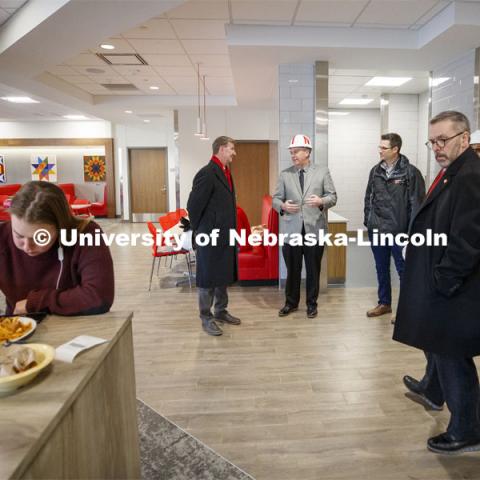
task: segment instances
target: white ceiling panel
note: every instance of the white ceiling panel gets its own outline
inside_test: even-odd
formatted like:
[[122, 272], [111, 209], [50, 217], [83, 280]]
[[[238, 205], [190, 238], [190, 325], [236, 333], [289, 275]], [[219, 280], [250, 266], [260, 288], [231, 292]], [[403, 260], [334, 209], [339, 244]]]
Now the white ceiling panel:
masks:
[[180, 43], [176, 40], [168, 40], [146, 39], [130, 39], [129, 41], [136, 50], [139, 53], [143, 56], [145, 54], [180, 54], [185, 53]]
[[142, 57], [146, 60], [149, 65], [156, 66], [191, 66], [191, 62], [186, 54], [178, 55], [156, 55], [142, 54]]
[[196, 72], [193, 66], [169, 67], [171, 66], [154, 66], [154, 71], [158, 74], [162, 76], [166, 75], [169, 76], [183, 76], [188, 77], [195, 76]]
[[77, 75], [77, 73], [72, 67], [60, 65], [59, 66], [55, 66], [48, 69], [48, 72], [55, 75], [59, 76], [68, 75]]
[[203, 54], [201, 55], [190, 55], [191, 60], [195, 63], [199, 63], [205, 66], [230, 66], [230, 60], [228, 55], [209, 55]]
[[156, 76], [157, 72], [150, 66], [146, 65], [134, 66], [121, 65], [117, 65], [112, 67], [114, 71], [123, 76], [135, 77], [144, 76], [142, 77], [151, 76]]
[[226, 42], [221, 40], [182, 40], [183, 45], [188, 54], [215, 54], [213, 55], [223, 54], [228, 55], [228, 50]]
[[215, 0], [211, 1], [195, 0], [190, 0], [190, 1], [168, 12], [168, 17], [172, 19], [201, 19], [224, 20], [229, 20], [229, 15], [227, 3], [227, 0]]
[[0, 9], [0, 25], [4, 23], [10, 16], [10, 14], [6, 11], [2, 9]]
[[95, 81], [96, 83], [101, 84], [108, 84], [112, 83], [119, 84], [125, 84], [130, 83], [127, 79], [121, 76], [117, 75], [105, 75], [101, 76], [95, 75], [89, 75], [89, 78]]
[[210, 77], [230, 77], [232, 76], [232, 72], [230, 67], [207, 66], [203, 65], [202, 64], [201, 69], [201, 74], [204, 74]]
[[424, 0], [420, 1], [416, 0], [371, 0], [371, 1], [356, 21], [357, 26], [368, 24], [369, 25], [378, 24], [385, 26], [394, 26], [413, 25], [437, 3], [437, 0]]
[[293, 18], [298, 0], [264, 0], [260, 1], [242, 0], [231, 0], [233, 23], [240, 23], [244, 22], [255, 23], [267, 23], [290, 24]]
[[178, 19], [176, 20], [171, 20], [174, 29], [180, 39], [225, 39], [225, 21], [195, 20], [182, 20]]
[[19, 8], [29, 0], [0, 0], [0, 8], [11, 9], [17, 9]]
[[129, 42], [123, 39], [115, 38], [110, 38], [101, 42], [101, 44], [108, 44], [112, 45], [116, 48], [112, 50], [100, 48], [100, 43], [96, 48], [92, 48], [91, 51], [95, 53], [109, 54], [124, 53], [135, 53], [135, 49], [131, 45]]
[[89, 93], [95, 95], [104, 94], [108, 94], [112, 93], [109, 90], [98, 84], [77, 84], [76, 86], [81, 89]]
[[66, 76], [60, 75], [58, 77], [67, 82], [73, 84], [92, 84], [97, 83], [89, 77], [85, 75], [70, 75]]
[[324, 23], [349, 24], [353, 23], [356, 18], [368, 2], [367, 0], [303, 0], [300, 5], [296, 18], [295, 24], [302, 22], [319, 22]]
[[[101, 66], [96, 66], [92, 67], [86, 66], [74, 66], [73, 69], [78, 73], [92, 77], [111, 76], [118, 76], [118, 74], [111, 66], [107, 65], [103, 62]], [[102, 70], [97, 73], [88, 70], [91, 68]]]
[[452, 2], [448, 0], [441, 0], [437, 2], [437, 3], [434, 7], [425, 13], [422, 17], [418, 19], [417, 24], [419, 25], [423, 25], [430, 21], [431, 19], [441, 11], [448, 5]]
[[128, 39], [132, 38], [143, 39], [153, 38], [162, 39], [175, 39], [176, 37], [175, 33], [172, 28], [168, 20], [154, 18], [147, 21], [141, 25], [122, 34], [123, 37]]
[[65, 65], [76, 66], [107, 66], [103, 60], [102, 60], [94, 54], [81, 54], [77, 56], [64, 62]]
[[175, 91], [166, 84], [162, 82], [161, 84], [158, 84], [159, 88], [159, 90], [155, 90], [153, 93], [151, 89], [150, 91], [149, 85], [142, 82], [132, 82], [133, 84], [145, 94], [154, 95], [174, 95]]

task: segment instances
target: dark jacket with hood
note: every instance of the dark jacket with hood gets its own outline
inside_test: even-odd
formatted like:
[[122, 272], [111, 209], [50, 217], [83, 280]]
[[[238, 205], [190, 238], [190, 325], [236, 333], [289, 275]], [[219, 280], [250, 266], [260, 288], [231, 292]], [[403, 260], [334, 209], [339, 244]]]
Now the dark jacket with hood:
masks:
[[405, 155], [401, 154], [389, 178], [385, 169], [381, 166], [381, 162], [371, 169], [364, 201], [364, 224], [368, 230], [376, 229], [381, 233], [390, 233], [394, 234], [407, 232], [410, 222], [425, 196], [425, 184], [422, 174], [415, 166], [411, 165]]

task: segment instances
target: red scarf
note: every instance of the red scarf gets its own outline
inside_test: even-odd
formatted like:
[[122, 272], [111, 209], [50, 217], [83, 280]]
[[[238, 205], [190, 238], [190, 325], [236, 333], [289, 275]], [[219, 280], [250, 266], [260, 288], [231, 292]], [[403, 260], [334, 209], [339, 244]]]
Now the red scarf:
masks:
[[219, 158], [214, 155], [213, 155], [211, 159], [214, 163], [215, 163], [221, 168], [224, 173], [229, 185], [231, 190], [233, 191], [233, 187], [231, 173], [229, 168], [223, 165]]
[[428, 197], [440, 181], [444, 174], [446, 170], [446, 168], [442, 168], [431, 185], [428, 191], [426, 196]]

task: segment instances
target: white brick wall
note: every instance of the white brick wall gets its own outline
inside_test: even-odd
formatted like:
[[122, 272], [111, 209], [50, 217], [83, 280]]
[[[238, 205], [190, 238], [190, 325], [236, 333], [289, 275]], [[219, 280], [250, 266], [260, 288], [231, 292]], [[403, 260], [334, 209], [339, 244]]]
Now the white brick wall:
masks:
[[338, 201], [334, 211], [348, 219], [348, 230], [363, 228], [363, 202], [370, 169], [379, 161], [378, 151], [377, 149], [380, 137], [380, 111], [376, 109], [353, 109], [348, 116], [331, 116], [329, 120], [329, 134], [328, 151], [329, 167], [337, 191]]
[[463, 113], [472, 121], [473, 119], [473, 110], [475, 62], [475, 51], [473, 49], [444, 65], [438, 67], [433, 70], [433, 74], [434, 78], [441, 77], [449, 77], [449, 80], [436, 87], [433, 87], [432, 96], [432, 115], [434, 116], [444, 110], [457, 110]]
[[315, 73], [313, 64], [285, 64], [279, 66], [279, 171], [289, 167], [291, 164], [290, 156], [287, 148], [293, 136], [300, 133], [308, 135], [314, 143], [314, 109], [315, 101], [314, 97], [315, 85]]

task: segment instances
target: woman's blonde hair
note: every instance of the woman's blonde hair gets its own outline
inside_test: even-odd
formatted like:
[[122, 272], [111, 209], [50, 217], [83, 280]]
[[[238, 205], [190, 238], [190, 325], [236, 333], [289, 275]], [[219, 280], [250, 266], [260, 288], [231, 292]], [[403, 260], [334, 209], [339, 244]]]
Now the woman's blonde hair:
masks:
[[64, 193], [59, 187], [51, 183], [44, 181], [30, 181], [22, 186], [13, 198], [12, 203], [9, 209], [9, 213], [31, 224], [45, 224], [52, 225], [59, 229], [71, 230], [76, 229], [82, 230], [90, 220], [79, 218], [73, 215], [71, 211]]

